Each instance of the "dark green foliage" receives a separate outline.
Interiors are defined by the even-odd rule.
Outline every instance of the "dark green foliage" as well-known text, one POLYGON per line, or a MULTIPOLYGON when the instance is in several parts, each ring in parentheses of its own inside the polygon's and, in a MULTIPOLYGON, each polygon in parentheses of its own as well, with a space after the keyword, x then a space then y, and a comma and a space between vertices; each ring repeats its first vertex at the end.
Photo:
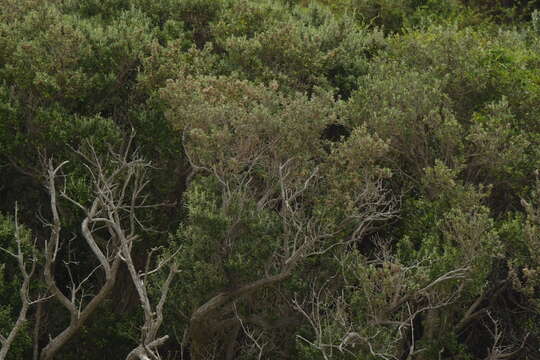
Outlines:
MULTIPOLYGON (((132 148, 152 164, 145 203, 140 219, 145 226, 133 248, 135 267, 143 273, 150 253, 157 247, 148 267, 170 254, 181 270, 172 284, 161 332, 171 335, 162 352, 163 359, 205 359, 193 331, 193 317, 204 304, 287 269, 284 279, 222 304, 205 325, 212 340, 202 344, 219 359, 354 359, 407 358, 413 360, 486 359, 497 350, 517 360, 540 359, 540 182, 540 2, 535 0, 155 0, 0 0, 0 213, 12 215, 17 202, 28 248, 31 235, 42 260, 50 234, 52 213, 44 180, 46 161, 68 161, 56 181, 59 190, 88 206, 97 181, 77 152, 94 149, 97 157, 106 159, 112 149, 125 149, 133 133, 132 148), (286 248, 295 249, 315 234, 323 234, 318 245, 288 270, 286 248), (355 223, 368 217, 369 225, 355 233, 355 223), (283 201, 295 191, 299 191, 291 202, 283 201), (329 129, 342 129, 334 137, 329 129)), ((142 318, 139 299, 124 268, 116 285, 96 314, 56 356, 61 359, 122 359, 137 345, 142 318)), ((62 246, 54 273, 63 292, 97 266, 81 234, 82 209, 63 197, 59 201, 62 246)), ((0 335, 7 335, 21 307, 19 292, 22 278, 14 258, 0 249, 0 335)), ((52 298, 42 305, 47 314, 36 336, 41 349, 71 321, 60 304, 52 298)), ((34 303, 7 359, 31 359, 37 308, 34 303)), ((14 251, 14 218, 0 215, 0 248, 14 251)), ((161 269, 147 278, 152 299, 159 298, 166 273, 161 269)), ((98 270, 86 283, 89 294, 100 287, 102 272, 98 270)), ((41 262, 31 289, 35 294, 44 292, 41 262)))
POLYGON ((79 336, 73 341, 68 344, 63 352, 62 357, 68 360, 86 359, 91 360, 95 360, 123 358, 134 346, 138 340, 140 323, 139 325, 140 314, 136 311, 132 311, 128 314, 120 310, 118 305, 113 304, 112 301, 108 301, 99 309, 97 314, 93 318, 81 331, 79 336), (99 351, 89 352, 88 349, 100 349, 99 351))

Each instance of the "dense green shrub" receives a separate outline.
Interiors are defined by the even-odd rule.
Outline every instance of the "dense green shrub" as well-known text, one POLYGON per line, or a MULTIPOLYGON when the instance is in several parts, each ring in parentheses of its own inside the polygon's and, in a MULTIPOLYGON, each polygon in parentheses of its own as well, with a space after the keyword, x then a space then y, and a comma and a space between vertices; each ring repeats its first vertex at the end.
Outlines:
MULTIPOLYGON (((103 184, 84 155, 92 149, 109 172, 117 164, 110 152, 131 149, 151 163, 134 253, 135 267, 141 274, 169 256, 180 265, 164 313, 161 332, 171 335, 161 352, 164 359, 214 357, 218 359, 352 359, 407 358, 423 360, 486 359, 495 354, 518 360, 539 358, 540 328, 539 189, 537 172, 540 165, 540 43, 538 1, 436 0, 281 0, 87 0, 0 0, 0 213, 12 214, 16 202, 26 236, 34 236, 41 257, 50 239, 52 214, 46 178, 47 162, 69 161, 56 176, 62 229, 55 276, 63 293, 85 278, 88 296, 98 288, 103 276, 85 243, 80 220, 98 184, 103 184)), ((122 358, 137 345, 142 316, 138 296, 124 268, 104 304, 57 354, 62 359, 122 358)), ((46 315, 35 335, 37 305, 30 306, 28 320, 7 358, 31 358, 33 344, 40 350, 71 321, 60 303, 52 298, 42 305, 46 315)), ((0 250, 0 334, 8 333, 20 308, 18 266, 9 254, 0 250)), ((0 248, 13 249, 13 217, 0 215, 0 248)), ((158 270, 146 279, 152 300, 160 296, 166 275, 158 270)), ((43 269, 40 264, 32 289, 42 291, 43 269)), ((105 228, 94 228, 101 242, 108 236, 105 228)), ((119 222, 132 219, 127 205, 119 222)))

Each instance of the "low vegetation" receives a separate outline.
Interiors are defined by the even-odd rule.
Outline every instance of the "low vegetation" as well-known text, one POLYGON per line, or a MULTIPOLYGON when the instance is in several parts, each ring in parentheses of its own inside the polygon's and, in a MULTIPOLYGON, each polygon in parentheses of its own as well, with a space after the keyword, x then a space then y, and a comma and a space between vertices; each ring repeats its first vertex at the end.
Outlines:
POLYGON ((379 360, 532 360, 540 357, 540 2, 520 0, 155 0, 0 0, 0 360, 209 359, 379 360))

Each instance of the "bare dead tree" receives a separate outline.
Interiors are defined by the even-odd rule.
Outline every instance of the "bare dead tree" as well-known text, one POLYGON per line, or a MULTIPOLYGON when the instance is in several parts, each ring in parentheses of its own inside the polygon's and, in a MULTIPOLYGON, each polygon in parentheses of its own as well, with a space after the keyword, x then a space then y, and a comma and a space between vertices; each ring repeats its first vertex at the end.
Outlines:
MULTIPOLYGON (((106 298, 114 286, 121 261, 131 262, 131 250, 134 242, 138 237, 136 233, 143 226, 136 215, 137 210, 146 207, 147 196, 143 193, 146 183, 146 170, 150 165, 130 150, 133 135, 122 153, 112 152, 107 156, 101 159, 92 146, 88 145, 88 152, 77 151, 83 160, 92 182, 92 199, 87 203, 79 202, 67 193, 64 179, 64 186, 59 185, 59 180, 68 176, 61 173, 68 161, 55 166, 52 160, 47 161, 46 186, 49 195, 52 220, 48 225, 50 229, 50 236, 46 244, 44 277, 49 290, 57 301, 67 310, 70 316, 69 326, 51 339, 41 352, 41 360, 52 360, 61 347, 75 335, 97 308, 106 298), (59 207, 59 199, 66 200, 76 206, 84 214, 80 224, 82 237, 99 264, 78 282, 71 277, 71 283, 68 287, 67 294, 59 288, 55 275, 55 267, 59 260, 59 250, 64 244, 59 207), (98 272, 102 272, 104 280, 98 287, 95 294, 85 293, 85 286, 98 272), (100 238, 105 232, 109 234, 107 239, 100 238)), ((70 275, 72 263, 64 261, 67 270, 70 275)))
MULTIPOLYGON (((168 340, 168 335, 158 337, 160 327, 163 321, 163 310, 173 278, 177 271, 177 265, 173 260, 177 252, 159 260, 153 269, 149 269, 154 254, 159 248, 152 248, 148 254, 146 265, 143 272, 137 271, 133 258, 133 249, 134 243, 138 238, 137 229, 147 230, 137 215, 139 209, 163 206, 163 204, 146 204, 146 197, 143 192, 148 183, 147 171, 151 167, 151 163, 143 160, 136 151, 128 156, 127 152, 123 155, 113 154, 113 161, 118 164, 123 171, 124 180, 121 187, 114 183, 114 178, 108 178, 102 170, 92 174, 105 191, 99 191, 99 201, 108 214, 107 218, 95 219, 106 224, 110 233, 114 234, 118 256, 126 265, 138 295, 144 314, 144 323, 141 329, 141 338, 138 346, 129 353, 126 359, 156 360, 161 359, 157 348, 168 340), (160 289, 160 295, 157 305, 153 305, 148 291, 149 285, 149 276, 168 265, 169 268, 168 274, 160 289)), ((91 160, 94 164, 96 169, 103 169, 95 155, 91 160)))
POLYGON ((35 273, 37 258, 37 251, 34 243, 31 246, 32 253, 29 259, 25 256, 23 249, 23 243, 25 243, 24 235, 22 234, 18 218, 18 207, 16 203, 15 207, 14 228, 15 226, 14 237, 17 251, 13 252, 5 248, 0 248, 2 250, 16 259, 19 270, 23 280, 19 290, 19 295, 21 302, 21 307, 19 311, 18 317, 7 337, 0 334, 0 360, 5 359, 11 346, 27 320, 27 314, 31 305, 44 301, 48 298, 45 295, 33 300, 30 299, 30 291, 31 281, 35 273))
POLYGON ((138 272, 134 265, 131 253, 132 244, 125 239, 121 240, 121 255, 122 259, 126 264, 135 287, 144 313, 144 323, 141 329, 141 336, 139 345, 128 354, 126 360, 157 360, 161 359, 160 355, 157 348, 169 339, 168 335, 158 337, 159 330, 163 320, 163 310, 174 275, 178 272, 177 265, 172 259, 174 255, 160 261, 153 270, 148 270, 152 252, 148 255, 147 265, 144 272, 138 272), (157 305, 153 306, 148 292, 147 277, 152 273, 157 271, 171 261, 168 274, 160 289, 160 296, 157 305))

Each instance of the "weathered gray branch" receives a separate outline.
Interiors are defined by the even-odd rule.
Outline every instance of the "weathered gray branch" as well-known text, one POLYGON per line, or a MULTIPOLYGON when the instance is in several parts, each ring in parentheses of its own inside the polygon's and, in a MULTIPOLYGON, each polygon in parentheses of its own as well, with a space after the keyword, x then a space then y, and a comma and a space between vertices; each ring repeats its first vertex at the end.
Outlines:
POLYGON ((6 249, 2 249, 16 259, 19 271, 23 278, 23 281, 19 290, 19 294, 21 305, 17 319, 6 338, 0 334, 0 360, 4 360, 6 357, 11 346, 27 320, 27 314, 29 308, 32 304, 46 300, 43 298, 39 298, 35 301, 30 300, 30 283, 36 268, 36 253, 35 246, 32 246, 32 255, 29 261, 30 263, 30 269, 27 269, 28 263, 28 259, 26 259, 22 248, 23 240, 18 219, 18 208, 16 204, 15 209, 15 229, 14 236, 16 244, 16 254, 6 249))
POLYGON ((89 207, 70 197, 65 190, 58 190, 56 185, 60 172, 67 162, 54 167, 51 160, 47 163, 46 186, 50 199, 52 218, 50 236, 46 244, 44 278, 52 295, 60 302, 70 315, 69 325, 51 340, 41 351, 41 360, 52 360, 63 345, 73 337, 106 298, 114 286, 120 265, 126 258, 125 254, 131 254, 132 244, 136 237, 134 233, 136 218, 135 211, 145 200, 141 192, 146 182, 141 179, 145 174, 144 169, 149 164, 130 154, 129 146, 121 154, 109 153, 110 161, 100 158, 91 144, 87 153, 76 151, 86 162, 86 167, 92 179, 94 189, 93 198, 89 207), (61 221, 58 208, 59 197, 70 202, 83 211, 84 217, 81 221, 81 234, 99 265, 77 284, 72 284, 67 296, 58 287, 54 272, 58 250, 61 246, 61 221), (83 285, 99 270, 104 273, 104 280, 95 295, 87 302, 77 294, 83 290, 83 285), (107 249, 103 249, 98 243, 95 234, 98 228, 108 229, 110 240, 107 249))

